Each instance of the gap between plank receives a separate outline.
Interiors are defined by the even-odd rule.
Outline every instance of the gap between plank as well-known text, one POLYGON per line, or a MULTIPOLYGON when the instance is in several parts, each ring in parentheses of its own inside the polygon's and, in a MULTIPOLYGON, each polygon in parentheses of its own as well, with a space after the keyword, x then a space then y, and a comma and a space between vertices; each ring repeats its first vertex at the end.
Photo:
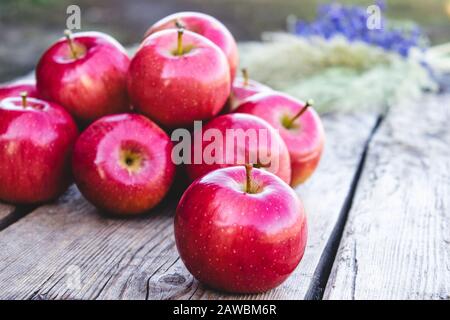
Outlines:
POLYGON ((351 183, 349 192, 345 199, 337 221, 323 251, 318 264, 312 278, 311 283, 305 296, 305 300, 322 300, 323 296, 340 243, 347 220, 348 216, 353 204, 353 200, 365 163, 366 158, 370 144, 385 116, 382 114, 378 116, 374 126, 371 131, 364 145, 363 151, 351 183))

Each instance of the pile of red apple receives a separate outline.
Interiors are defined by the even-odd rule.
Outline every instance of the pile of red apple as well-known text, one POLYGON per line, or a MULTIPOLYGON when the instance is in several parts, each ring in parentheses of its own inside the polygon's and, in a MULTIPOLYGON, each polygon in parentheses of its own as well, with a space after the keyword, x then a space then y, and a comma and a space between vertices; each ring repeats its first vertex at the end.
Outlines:
POLYGON ((165 197, 175 179, 176 166, 172 160, 173 143, 168 134, 177 127, 191 129, 195 120, 208 121, 202 130, 213 129, 223 133, 231 129, 263 129, 269 133, 268 143, 276 144, 278 152, 269 155, 280 164, 275 168, 237 160, 258 152, 247 143, 227 151, 228 162, 212 163, 188 163, 182 167, 193 182, 184 193, 178 205, 175 220, 175 237, 180 256, 189 270, 197 279, 214 288, 232 292, 261 292, 275 287, 285 280, 300 262, 305 249, 307 234, 306 219, 302 203, 292 188, 305 181, 315 169, 322 153, 324 134, 320 119, 309 103, 301 102, 249 79, 245 71, 242 78, 235 78, 238 62, 238 50, 234 38, 222 23, 207 14, 184 12, 171 15, 154 24, 147 32, 135 55, 130 59, 123 47, 110 36, 96 32, 67 33, 43 54, 36 68, 36 83, 15 83, 0 87, 0 200, 16 204, 36 204, 50 201, 61 195, 74 180, 84 197, 101 210, 122 215, 132 215, 147 212, 165 197))

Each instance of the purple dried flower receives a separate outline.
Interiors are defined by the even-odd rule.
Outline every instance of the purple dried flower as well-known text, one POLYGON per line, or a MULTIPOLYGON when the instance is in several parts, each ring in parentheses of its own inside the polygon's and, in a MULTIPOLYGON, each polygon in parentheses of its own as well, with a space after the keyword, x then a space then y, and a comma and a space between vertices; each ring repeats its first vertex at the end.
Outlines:
MULTIPOLYGON (((421 47, 421 43, 424 37, 422 32, 417 26, 408 32, 398 29, 385 27, 385 22, 382 17, 380 29, 368 29, 367 24, 368 14, 365 7, 360 6, 344 5, 337 3, 332 3, 319 6, 317 12, 317 19, 309 23, 302 21, 298 21, 295 28, 295 34, 306 37, 313 36, 320 36, 329 39, 336 35, 342 35, 351 41, 362 41, 383 48, 384 50, 393 51, 403 56, 407 56, 411 47, 421 47)), ((384 0, 378 0, 376 3, 382 12, 386 10, 386 5, 384 0)))

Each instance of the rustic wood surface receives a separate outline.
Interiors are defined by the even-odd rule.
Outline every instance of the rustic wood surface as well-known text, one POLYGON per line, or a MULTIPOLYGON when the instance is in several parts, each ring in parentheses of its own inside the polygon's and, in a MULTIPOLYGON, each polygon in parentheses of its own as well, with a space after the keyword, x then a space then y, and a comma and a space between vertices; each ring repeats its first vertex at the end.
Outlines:
POLYGON ((371 143, 363 173, 354 200, 324 298, 329 299, 450 299, 450 96, 430 96, 426 99, 392 108, 371 143))
POLYGON ((311 180, 297 189, 305 204, 309 221, 309 236, 307 249, 300 265, 289 279, 279 287, 261 295, 231 295, 209 290, 197 282, 188 272, 179 258, 174 243, 172 222, 177 198, 170 198, 146 216, 132 219, 121 219, 104 216, 83 199, 74 186, 56 203, 36 208, 0 204, 0 298, 7 299, 266 299, 416 299, 421 298, 450 299, 450 128, 450 95, 434 96, 403 106, 393 106, 375 133, 377 115, 327 115, 324 119, 327 136, 325 154, 317 171, 311 180))
POLYGON ((239 296, 222 294, 202 287, 185 269, 177 253, 174 243, 172 222, 176 199, 169 200, 148 215, 133 219, 120 219, 103 216, 82 198, 74 186, 57 203, 39 207, 0 232, 0 298, 13 299, 170 299, 244 298, 253 299, 301 299, 316 282, 315 273, 321 261, 328 258, 322 255, 336 223, 342 218, 341 209, 350 190, 356 169, 359 165, 366 142, 376 121, 375 115, 331 115, 324 118, 327 140, 325 153, 318 170, 310 182, 299 188, 298 192, 304 201, 309 221, 309 238, 306 253, 300 265, 292 276, 281 286, 262 295, 239 296))

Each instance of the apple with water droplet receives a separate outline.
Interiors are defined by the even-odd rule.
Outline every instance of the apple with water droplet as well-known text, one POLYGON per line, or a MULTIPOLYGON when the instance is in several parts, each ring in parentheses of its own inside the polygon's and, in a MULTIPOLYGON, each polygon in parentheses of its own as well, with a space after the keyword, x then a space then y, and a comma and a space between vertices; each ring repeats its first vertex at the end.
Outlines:
POLYGON ((324 146, 325 140, 325 136, 323 126, 319 116, 311 106, 311 101, 305 103, 287 95, 275 92, 260 93, 249 98, 234 111, 237 113, 244 113, 253 115, 265 120, 273 126, 279 133, 286 144, 289 151, 291 161, 292 173, 291 185, 294 187, 306 181, 314 172, 320 160, 324 146))
POLYGON ((0 100, 1 100, 8 97, 20 97, 22 93, 26 92, 28 98, 39 98, 39 95, 36 86, 35 82, 31 80, 23 80, 25 81, 20 81, 0 86, 0 100))
POLYGON ((124 215, 134 215, 146 212, 157 205, 164 197, 170 189, 175 173, 175 166, 171 158, 172 142, 166 133, 152 121, 142 115, 132 114, 118 114, 103 117, 91 124, 80 136, 75 145, 73 159, 73 170, 76 184, 85 198, 102 210, 110 213, 124 215))
POLYGON ((239 56, 237 44, 231 32, 217 19, 207 14, 196 12, 180 12, 168 16, 162 19, 149 28, 145 34, 146 37, 156 32, 167 29, 173 29, 182 26, 187 30, 197 33, 205 37, 217 45, 224 53, 227 59, 229 65, 231 82, 235 77, 237 67, 239 63, 239 56))
POLYGON ((138 50, 131 62, 128 77, 128 90, 134 107, 140 112, 144 114, 165 128, 191 127, 194 120, 209 120, 218 114, 223 107, 230 93, 230 79, 226 57, 216 45, 206 38, 195 33, 180 28, 161 31, 148 36, 138 50))
POLYGON ((295 269, 301 260, 305 250, 307 239, 307 225, 305 212, 301 201, 291 187, 272 173, 259 169, 252 169, 247 165, 221 169, 213 171, 192 183, 182 196, 176 211, 174 226, 176 244, 181 258, 188 270, 200 281, 213 288, 224 291, 238 293, 257 293, 267 291, 281 284, 295 269))
POLYGON ((78 135, 78 130, 72 117, 60 106, 53 103, 30 97, 24 92, 22 97, 11 97, 0 100, 0 200, 16 204, 33 204, 46 202, 55 199, 65 191, 72 181, 71 168, 71 157, 75 141, 78 135))
POLYGON ((248 72, 246 68, 242 68, 242 77, 238 77, 234 80, 228 102, 227 111, 232 111, 236 109, 242 103, 248 98, 258 93, 263 92, 269 92, 273 90, 271 88, 263 84, 249 78, 248 72))
POLYGON ((195 130, 191 144, 191 157, 186 165, 186 170, 192 181, 212 171, 221 168, 252 163, 268 171, 273 173, 289 184, 291 179, 291 167, 288 149, 280 136, 269 123, 253 115, 233 113, 220 116, 213 119, 205 125, 199 130, 195 130))
POLYGON ((59 40, 44 53, 37 66, 36 71, 37 88, 44 99, 58 103, 62 106, 80 123, 87 124, 105 115, 130 111, 130 106, 127 93, 126 80, 130 60, 124 48, 113 38, 103 33, 95 32, 80 32, 73 35, 66 31, 66 37, 59 40))

